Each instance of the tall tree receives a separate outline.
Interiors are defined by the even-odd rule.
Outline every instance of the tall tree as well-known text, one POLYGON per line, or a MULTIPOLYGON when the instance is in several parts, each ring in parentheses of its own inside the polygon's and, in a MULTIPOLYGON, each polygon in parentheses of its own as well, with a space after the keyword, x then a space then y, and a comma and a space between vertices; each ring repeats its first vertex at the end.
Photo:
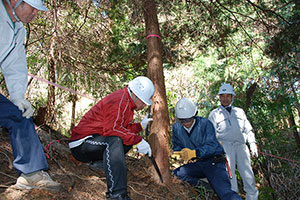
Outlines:
POLYGON ((162 52, 163 45, 161 41, 158 21, 157 14, 156 5, 154 0, 143 0, 143 7, 145 22, 147 39, 146 43, 147 47, 148 77, 153 81, 156 90, 154 94, 153 100, 154 102, 152 106, 153 116, 153 122, 151 126, 149 138, 150 144, 152 148, 153 154, 160 170, 162 174, 165 185, 169 183, 171 179, 169 167, 169 139, 170 141, 169 132, 169 118, 167 104, 163 70, 162 52))
MULTIPOLYGON (((53 34, 54 32, 53 36, 50 40, 50 52, 48 58, 48 80, 53 83, 56 83, 56 78, 55 74, 57 62, 56 55, 57 54, 56 51, 57 49, 55 48, 56 44, 57 40, 56 42, 57 35, 56 30, 55 32, 57 17, 57 8, 58 7, 54 6, 53 11, 53 19, 54 25, 52 28, 53 34)), ((48 88, 48 96, 47 115, 47 123, 50 124, 55 122, 55 96, 56 98, 55 91, 55 87, 51 85, 49 85, 48 88)), ((52 5, 56 5, 56 0, 54 0, 52 5)))

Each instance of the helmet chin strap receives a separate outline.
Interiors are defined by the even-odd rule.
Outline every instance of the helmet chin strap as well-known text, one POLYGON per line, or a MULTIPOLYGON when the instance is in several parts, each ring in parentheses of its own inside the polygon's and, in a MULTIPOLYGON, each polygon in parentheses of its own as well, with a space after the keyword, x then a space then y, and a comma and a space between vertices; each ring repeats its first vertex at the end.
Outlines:
POLYGON ((128 91, 130 96, 134 102, 135 103, 138 99, 137 95, 136 97, 137 98, 133 99, 132 95, 131 91, 132 92, 128 86, 128 91))
POLYGON ((18 16, 16 15, 15 10, 22 2, 24 0, 19 0, 16 4, 14 8, 12 6, 10 2, 10 0, 6 0, 6 1, 11 9, 12 11, 12 13, 17 22, 20 22, 20 20, 18 16))

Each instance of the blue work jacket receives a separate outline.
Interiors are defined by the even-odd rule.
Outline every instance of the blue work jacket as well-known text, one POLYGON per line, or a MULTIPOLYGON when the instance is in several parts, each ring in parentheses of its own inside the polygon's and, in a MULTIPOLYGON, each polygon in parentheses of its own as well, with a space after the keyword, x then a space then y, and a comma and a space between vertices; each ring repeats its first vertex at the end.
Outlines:
POLYGON ((172 131, 173 135, 172 134, 173 150, 178 152, 184 148, 190 148, 188 149, 196 150, 196 154, 197 158, 202 159, 215 157, 213 156, 217 155, 224 154, 223 148, 217 140, 215 130, 213 125, 208 119, 197 116, 195 119, 195 123, 190 133, 186 130, 182 124, 178 122, 173 125, 172 131))

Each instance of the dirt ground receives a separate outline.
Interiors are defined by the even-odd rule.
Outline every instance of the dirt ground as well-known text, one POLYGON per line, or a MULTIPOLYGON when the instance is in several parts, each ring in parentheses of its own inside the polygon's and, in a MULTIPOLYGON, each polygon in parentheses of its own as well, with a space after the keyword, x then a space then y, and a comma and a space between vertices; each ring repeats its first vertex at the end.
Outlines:
MULTIPOLYGON (((60 192, 51 192, 39 189, 29 190, 20 190, 12 189, 12 185, 15 184, 17 177, 17 173, 12 164, 13 159, 9 137, 8 133, 0 130, 0 200, 12 199, 15 200, 20 200, 59 199, 70 199, 75 200, 79 199, 90 200, 99 199, 97 200, 105 199, 106 185, 106 178, 103 170, 95 171, 90 170, 87 164, 74 161, 67 152, 68 152, 67 143, 68 139, 58 134, 55 135, 51 134, 50 142, 45 143, 45 138, 38 133, 47 153, 49 157, 48 162, 50 169, 48 172, 54 180, 62 184, 63 188, 60 192)), ((128 188, 130 197, 134 200, 161 200, 159 199, 171 200, 200 199, 195 191, 191 189, 188 185, 180 183, 176 181, 167 186, 161 185, 154 182, 149 171, 151 163, 146 157, 135 156, 127 156, 126 160, 128 169, 127 173, 128 181, 128 188)))

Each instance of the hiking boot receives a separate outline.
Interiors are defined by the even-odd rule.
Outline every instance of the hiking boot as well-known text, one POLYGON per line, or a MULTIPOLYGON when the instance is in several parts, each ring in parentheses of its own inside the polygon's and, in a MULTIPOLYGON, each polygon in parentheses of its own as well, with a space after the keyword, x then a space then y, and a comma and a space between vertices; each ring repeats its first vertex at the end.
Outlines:
POLYGON ((89 168, 94 171, 96 171, 104 169, 103 160, 99 160, 97 161, 93 161, 89 164, 89 168))
POLYGON ((106 194, 106 200, 131 200, 131 199, 128 195, 127 193, 122 193, 124 194, 116 194, 114 195, 106 194))
POLYGON ((40 189, 53 190, 57 191, 57 190, 61 189, 61 184, 56 182, 52 180, 48 173, 44 171, 38 171, 36 172, 31 173, 27 174, 23 174, 22 172, 21 176, 19 176, 15 185, 14 184, 14 188, 21 189, 40 189))

